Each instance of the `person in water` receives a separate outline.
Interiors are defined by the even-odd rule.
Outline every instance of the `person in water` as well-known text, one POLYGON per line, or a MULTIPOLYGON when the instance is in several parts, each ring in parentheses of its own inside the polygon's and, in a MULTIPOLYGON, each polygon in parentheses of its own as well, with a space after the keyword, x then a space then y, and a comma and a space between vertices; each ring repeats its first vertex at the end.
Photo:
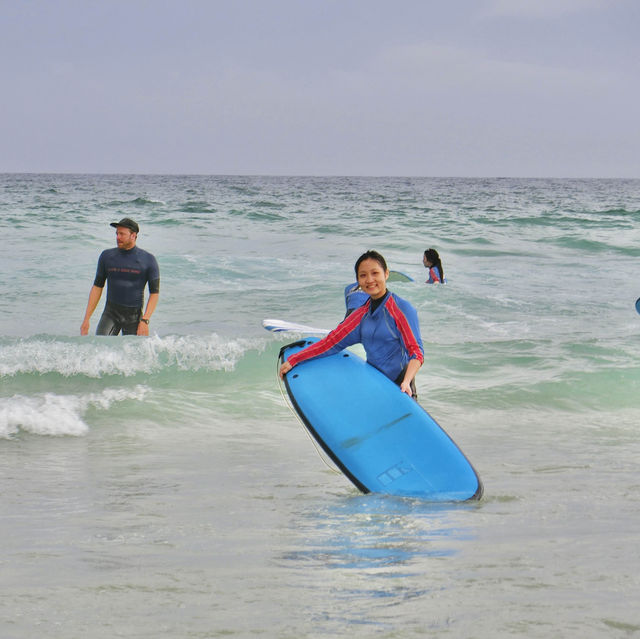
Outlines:
POLYGON ((429 276, 425 283, 431 284, 438 283, 446 283, 443 267, 438 253, 434 248, 430 248, 425 251, 423 257, 423 264, 428 270, 429 276))
POLYGON ((123 335, 149 335, 149 321, 157 305, 159 297, 159 268, 155 257, 150 253, 136 246, 137 236, 139 232, 139 225, 130 218, 124 218, 118 222, 114 222, 109 225, 115 227, 117 247, 103 251, 99 257, 95 279, 90 292, 85 314, 81 327, 81 335, 88 335, 91 316, 100 300, 105 283, 107 283, 107 297, 105 307, 96 331, 96 335, 118 335, 121 330, 123 335), (144 290, 148 284, 149 297, 143 314, 144 290))
POLYGON ((354 310, 333 330, 323 339, 292 355, 281 365, 279 373, 281 378, 300 362, 317 357, 328 356, 356 343, 361 343, 366 351, 367 361, 400 386, 402 391, 417 399, 414 379, 424 360, 424 350, 420 331, 417 311, 409 302, 388 291, 386 287, 389 271, 382 255, 375 251, 368 251, 359 257, 355 265, 355 270, 359 287, 370 297, 365 303, 354 310))

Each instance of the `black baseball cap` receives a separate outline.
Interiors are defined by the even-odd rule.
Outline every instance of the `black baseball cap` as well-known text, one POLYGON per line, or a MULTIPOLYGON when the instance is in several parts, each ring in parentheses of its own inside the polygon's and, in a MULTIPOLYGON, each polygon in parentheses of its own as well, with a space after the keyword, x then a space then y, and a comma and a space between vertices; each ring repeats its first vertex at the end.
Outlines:
POLYGON ((118 222, 114 222, 109 225, 116 228, 119 227, 123 227, 127 228, 136 233, 139 233, 139 227, 137 223, 133 220, 129 218, 123 218, 118 222))

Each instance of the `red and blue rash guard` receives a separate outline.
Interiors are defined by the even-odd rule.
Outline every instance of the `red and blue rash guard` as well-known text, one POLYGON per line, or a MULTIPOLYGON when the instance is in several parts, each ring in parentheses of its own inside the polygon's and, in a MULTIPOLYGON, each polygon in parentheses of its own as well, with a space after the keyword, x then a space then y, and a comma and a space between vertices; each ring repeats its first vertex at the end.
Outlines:
POLYGON ((142 308, 144 300, 144 288, 148 284, 150 294, 159 292, 159 268, 155 257, 150 253, 136 246, 128 250, 117 248, 108 249, 102 252, 99 258, 94 285, 102 289, 107 281, 107 300, 118 305, 134 308, 142 308))
POLYGON ((407 365, 410 359, 418 359, 422 365, 424 358, 424 350, 420 333, 417 311, 410 303, 392 293, 387 293, 385 299, 374 311, 370 312, 371 300, 348 315, 342 323, 321 340, 290 356, 287 361, 293 366, 301 362, 312 358, 331 355, 353 344, 362 343, 366 351, 367 361, 387 376, 390 380, 395 381, 407 365))
POLYGON ((429 277, 426 281, 426 283, 440 283, 442 282, 439 268, 436 266, 432 266, 429 270, 429 277))

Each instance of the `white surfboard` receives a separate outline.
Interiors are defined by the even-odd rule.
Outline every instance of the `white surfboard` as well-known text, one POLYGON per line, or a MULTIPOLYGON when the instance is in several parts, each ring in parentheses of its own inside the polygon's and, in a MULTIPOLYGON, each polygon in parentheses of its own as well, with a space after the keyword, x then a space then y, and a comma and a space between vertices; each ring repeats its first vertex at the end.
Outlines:
POLYGON ((264 319, 262 322, 265 329, 273 333, 284 332, 294 332, 306 335, 325 335, 329 333, 329 329, 320 328, 302 324, 276 319, 264 319))

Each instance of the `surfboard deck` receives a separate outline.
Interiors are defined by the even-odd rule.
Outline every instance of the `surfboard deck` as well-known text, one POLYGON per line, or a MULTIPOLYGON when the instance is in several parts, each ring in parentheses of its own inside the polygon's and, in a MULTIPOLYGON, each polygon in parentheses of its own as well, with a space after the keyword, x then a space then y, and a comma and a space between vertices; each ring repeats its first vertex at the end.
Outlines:
POLYGON ((640 298, 638 298, 635 303, 635 307, 637 312, 640 314, 640 298))
MULTIPOLYGON (((292 405, 308 430, 331 459, 352 483, 361 491, 420 498, 432 501, 462 501, 480 499, 483 491, 482 483, 474 468, 450 437, 421 406, 375 368, 350 351, 344 350, 337 354, 300 363, 285 375, 284 383, 292 405)), ((280 361, 317 340, 312 337, 282 347, 279 356, 280 361)))

